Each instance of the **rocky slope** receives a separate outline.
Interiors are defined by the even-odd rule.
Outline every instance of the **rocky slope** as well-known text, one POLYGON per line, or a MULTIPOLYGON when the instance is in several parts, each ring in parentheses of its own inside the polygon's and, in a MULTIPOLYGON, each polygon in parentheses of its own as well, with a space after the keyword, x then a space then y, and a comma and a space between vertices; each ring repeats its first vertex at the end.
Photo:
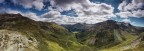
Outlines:
POLYGON ((120 44, 128 40, 131 41, 134 39, 130 40, 130 38, 134 37, 132 38, 136 38, 138 32, 136 28, 130 24, 121 22, 117 22, 112 20, 109 20, 107 21, 95 24, 94 26, 89 29, 85 31, 80 33, 80 34, 77 35, 78 41, 83 44, 88 44, 86 45, 94 46, 98 48, 107 48, 112 47, 116 45, 120 44))
POLYGON ((0 14, 0 47, 1 51, 84 51, 84 50, 88 51, 92 51, 92 49, 85 45, 83 45, 77 42, 75 37, 72 33, 68 32, 68 30, 54 23, 46 22, 41 22, 32 20, 26 17, 24 17, 19 14, 0 14))
POLYGON ((125 51, 143 51, 144 49, 144 32, 140 34, 138 38, 133 41, 133 42, 126 46, 129 47, 123 50, 125 51))
POLYGON ((89 24, 79 23, 72 25, 61 25, 66 28, 71 32, 75 32, 73 33, 76 34, 77 41, 79 41, 79 43, 89 45, 87 46, 93 47, 99 49, 99 51, 118 51, 116 50, 123 51, 131 51, 135 50, 135 51, 137 50, 142 51, 144 48, 141 48, 144 46, 140 44, 143 44, 143 41, 140 40, 143 39, 139 37, 142 37, 141 33, 144 32, 144 28, 142 27, 138 27, 130 25, 132 24, 122 22, 118 22, 111 20, 107 20, 107 21, 95 24, 89 24))

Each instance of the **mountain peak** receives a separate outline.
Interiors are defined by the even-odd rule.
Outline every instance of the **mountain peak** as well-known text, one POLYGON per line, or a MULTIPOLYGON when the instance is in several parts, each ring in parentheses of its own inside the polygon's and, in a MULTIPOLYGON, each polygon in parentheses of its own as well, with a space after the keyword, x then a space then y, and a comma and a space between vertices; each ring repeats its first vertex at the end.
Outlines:
POLYGON ((125 27, 129 28, 127 27, 132 28, 133 26, 129 23, 119 22, 112 20, 109 20, 95 24, 95 26, 100 26, 107 27, 108 29, 108 27, 113 29, 114 27, 114 29, 127 28, 125 27))
POLYGON ((26 20, 32 20, 28 18, 23 16, 20 14, 0 14, 0 20, 1 22, 6 21, 12 21, 21 20, 19 21, 26 20))
POLYGON ((18 13, 19 14, 1 14, 0 13, 1 17, 5 18, 5 17, 9 18, 10 17, 22 17, 22 15, 18 13))
POLYGON ((108 20, 105 22, 117 22, 113 20, 112 20, 108 20))

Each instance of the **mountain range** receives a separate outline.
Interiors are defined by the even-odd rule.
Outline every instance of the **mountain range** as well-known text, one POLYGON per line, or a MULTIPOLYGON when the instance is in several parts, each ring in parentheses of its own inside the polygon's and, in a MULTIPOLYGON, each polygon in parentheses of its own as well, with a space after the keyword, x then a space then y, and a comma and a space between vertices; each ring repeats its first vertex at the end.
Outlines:
POLYGON ((144 49, 144 28, 142 27, 137 27, 132 25, 128 23, 113 21, 114 20, 109 20, 95 24, 77 23, 78 24, 68 25, 59 25, 55 23, 50 22, 46 22, 36 21, 30 19, 19 14, 0 14, 0 51, 143 51, 144 49))

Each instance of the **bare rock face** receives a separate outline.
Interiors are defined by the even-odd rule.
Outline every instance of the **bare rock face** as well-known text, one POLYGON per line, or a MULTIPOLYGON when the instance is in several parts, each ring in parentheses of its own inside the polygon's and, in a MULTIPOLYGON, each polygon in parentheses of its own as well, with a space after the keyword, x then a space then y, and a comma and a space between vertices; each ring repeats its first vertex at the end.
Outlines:
POLYGON ((31 36, 30 38, 27 37, 23 35, 20 33, 15 31, 9 31, 9 30, 0 30, 0 49, 1 49, 0 51, 27 51, 27 50, 29 51, 32 51, 33 50, 33 51, 37 51, 37 49, 35 48, 37 45, 38 43, 36 39, 32 38, 31 36), (28 50, 29 49, 29 50, 28 50))

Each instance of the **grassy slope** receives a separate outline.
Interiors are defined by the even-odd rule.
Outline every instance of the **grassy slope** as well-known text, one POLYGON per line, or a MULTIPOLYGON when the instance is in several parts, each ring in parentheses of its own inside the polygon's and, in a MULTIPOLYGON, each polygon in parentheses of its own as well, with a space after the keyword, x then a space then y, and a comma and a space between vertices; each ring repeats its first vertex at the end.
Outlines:
POLYGON ((126 40, 117 45, 107 49, 103 49, 99 51, 122 51, 123 50, 122 46, 123 47, 127 45, 131 44, 131 42, 132 42, 138 37, 129 33, 125 32, 125 36, 126 40))
MULTIPOLYGON (((144 39, 141 39, 140 43, 135 47, 131 49, 127 49, 123 51, 143 51, 144 49, 144 39)), ((140 34, 140 38, 143 38, 144 36, 144 32, 140 34)))
MULTIPOLYGON (((92 51, 91 48, 90 48, 87 46, 80 44, 76 41, 76 39, 74 35, 64 28, 54 23, 41 22, 37 22, 21 16, 17 16, 17 17, 10 18, 8 19, 6 18, 0 19, 0 29, 5 29, 15 31, 21 32, 23 36, 24 35, 25 35, 29 38, 34 37, 38 42, 39 43, 37 47, 35 48, 38 49, 40 51, 82 51, 87 50, 92 51)), ((1 15, 0 17, 2 17, 1 15)))

